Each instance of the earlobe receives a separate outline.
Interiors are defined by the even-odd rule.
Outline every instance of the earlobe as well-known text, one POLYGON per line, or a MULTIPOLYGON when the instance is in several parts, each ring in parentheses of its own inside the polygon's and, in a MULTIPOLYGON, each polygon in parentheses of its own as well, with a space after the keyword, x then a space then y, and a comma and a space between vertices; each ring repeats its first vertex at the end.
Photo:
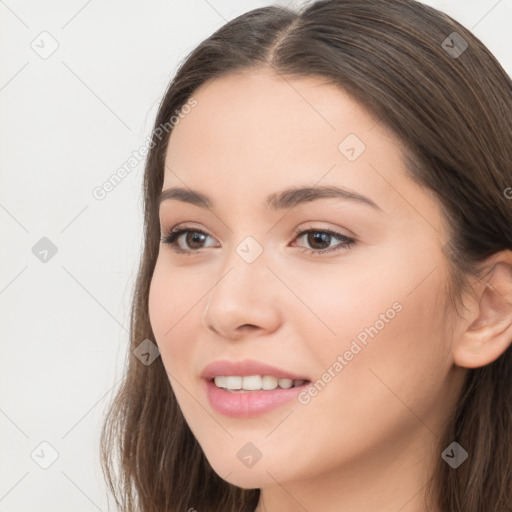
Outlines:
POLYGON ((458 340, 454 340, 453 356, 455 364, 462 367, 471 368, 481 367, 491 363, 500 357, 512 344, 512 251, 506 250, 493 256, 492 271, 483 278, 479 284, 479 302, 475 302, 473 319, 458 340))

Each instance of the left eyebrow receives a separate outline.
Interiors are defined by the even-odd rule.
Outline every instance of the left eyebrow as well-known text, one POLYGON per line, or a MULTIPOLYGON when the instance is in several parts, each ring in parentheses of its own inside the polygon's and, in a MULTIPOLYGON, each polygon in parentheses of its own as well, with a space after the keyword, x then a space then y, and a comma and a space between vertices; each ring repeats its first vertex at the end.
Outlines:
MULTIPOLYGON (((287 189, 273 193, 268 196, 265 203, 266 207, 274 211, 291 208, 300 204, 322 199, 334 198, 352 201, 357 203, 366 205, 378 210, 383 211, 374 201, 367 197, 350 190, 334 186, 316 186, 314 187, 306 186, 287 189)), ((191 189, 179 188, 170 188, 161 192, 157 200, 158 208, 165 200, 176 200, 188 203, 204 208, 212 209, 215 205, 211 198, 200 192, 191 189)))

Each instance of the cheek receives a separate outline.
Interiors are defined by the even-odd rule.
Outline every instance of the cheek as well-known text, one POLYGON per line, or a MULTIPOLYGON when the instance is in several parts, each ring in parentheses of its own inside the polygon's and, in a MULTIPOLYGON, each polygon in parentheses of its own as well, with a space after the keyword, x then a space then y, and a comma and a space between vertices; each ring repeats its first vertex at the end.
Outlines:
POLYGON ((307 406, 313 415, 323 415, 328 407, 337 424, 357 439, 359 429, 372 431, 377 424, 380 430, 387 422, 389 428, 406 410, 406 403, 418 414, 434 407, 450 365, 449 340, 444 339, 441 314, 440 290, 445 279, 440 262, 420 265, 407 264, 399 254, 390 254, 390 258, 383 258, 367 267, 365 273, 349 271, 345 268, 337 274, 330 269, 323 275, 317 272, 311 280, 315 285, 304 283, 294 289, 300 297, 307 297, 308 308, 317 315, 297 315, 295 320, 301 323, 301 339, 308 343, 308 349, 317 369, 318 391, 307 406), (376 421, 375 410, 388 411, 376 421), (429 275, 438 263, 438 269, 429 275))
POLYGON ((186 272, 166 261, 166 257, 159 255, 155 267, 150 285, 148 304, 149 317, 153 331, 157 340, 163 341, 172 338, 183 323, 186 323, 189 316, 197 312, 195 308, 200 307, 197 303, 207 290, 198 273, 186 272))
POLYGON ((191 331, 187 337, 184 331, 188 324, 189 318, 196 313, 194 307, 200 295, 194 292, 194 285, 189 281, 186 285, 183 281, 182 273, 169 270, 171 266, 163 264, 158 259, 151 281, 148 300, 148 308, 150 323, 166 369, 174 375, 180 368, 175 362, 180 361, 186 356, 185 351, 193 345, 189 343, 193 337, 191 331))
POLYGON ((307 280, 295 280, 294 290, 306 303, 313 315, 307 315, 311 323, 315 323, 320 336, 338 349, 348 349, 352 340, 357 339, 364 346, 372 340, 380 340, 372 345, 386 346, 386 350, 405 351, 403 356, 412 346, 418 356, 423 358, 432 348, 432 344, 418 343, 423 337, 433 342, 442 336, 442 304, 440 291, 448 278, 438 250, 433 246, 417 248, 415 239, 410 243, 390 245, 380 250, 378 259, 373 252, 361 249, 356 258, 346 260, 338 264, 316 269, 314 275, 310 273, 307 280))
POLYGON ((148 299, 148 309, 150 322, 161 357, 172 387, 180 406, 186 410, 189 406, 190 396, 183 387, 190 392, 197 384, 197 377, 195 373, 198 355, 199 345, 205 336, 201 331, 205 329, 201 321, 201 315, 205 306, 204 298, 212 285, 202 271, 195 269, 180 267, 174 262, 169 262, 166 254, 159 255, 151 281, 148 299))
POLYGON ((293 291, 301 301, 293 300, 292 295, 283 308, 288 321, 292 323, 300 323, 306 331, 301 337, 301 341, 316 344, 310 348, 322 352, 322 347, 329 346, 338 349, 348 348, 352 339, 359 336, 362 342, 369 337, 368 330, 376 325, 379 333, 387 330, 387 326, 400 314, 397 310, 402 309, 401 302, 404 298, 402 280, 394 276, 388 265, 380 267, 374 262, 372 267, 362 271, 342 261, 338 266, 332 265, 288 276, 287 281, 293 283, 293 291))

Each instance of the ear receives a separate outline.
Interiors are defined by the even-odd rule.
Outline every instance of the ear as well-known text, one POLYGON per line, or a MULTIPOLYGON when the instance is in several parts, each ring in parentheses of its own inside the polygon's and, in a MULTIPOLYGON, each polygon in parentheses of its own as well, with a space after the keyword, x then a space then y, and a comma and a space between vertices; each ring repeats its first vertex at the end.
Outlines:
POLYGON ((496 360, 508 349, 512 342, 512 251, 505 250, 492 256, 491 271, 476 284, 477 299, 470 309, 472 316, 467 327, 458 340, 454 340, 454 346, 453 355, 455 364, 462 367, 475 368, 484 366, 496 360))

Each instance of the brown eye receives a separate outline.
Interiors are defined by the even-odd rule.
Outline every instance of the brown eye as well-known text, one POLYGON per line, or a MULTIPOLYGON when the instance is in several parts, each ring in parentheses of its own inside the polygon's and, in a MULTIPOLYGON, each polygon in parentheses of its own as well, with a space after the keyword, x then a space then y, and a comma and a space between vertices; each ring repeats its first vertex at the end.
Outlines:
POLYGON ((171 246, 174 251, 178 253, 184 253, 191 254, 198 251, 198 250, 206 247, 204 244, 207 239, 211 235, 199 229, 190 227, 183 226, 179 228, 174 228, 162 236, 161 241, 163 243, 171 246), (182 246, 184 243, 185 247, 182 246))
POLYGON ((197 232, 189 231, 184 234, 184 239, 186 242, 187 247, 194 249, 202 248, 202 242, 203 244, 205 239, 206 235, 201 232, 197 232))
POLYGON ((355 242, 355 240, 342 234, 330 230, 320 229, 298 229, 297 231, 298 235, 296 239, 304 238, 310 247, 302 247, 306 252, 313 254, 319 254, 339 250, 339 248, 344 248, 349 249, 355 242), (329 246, 334 239, 341 242, 332 247, 329 246))

